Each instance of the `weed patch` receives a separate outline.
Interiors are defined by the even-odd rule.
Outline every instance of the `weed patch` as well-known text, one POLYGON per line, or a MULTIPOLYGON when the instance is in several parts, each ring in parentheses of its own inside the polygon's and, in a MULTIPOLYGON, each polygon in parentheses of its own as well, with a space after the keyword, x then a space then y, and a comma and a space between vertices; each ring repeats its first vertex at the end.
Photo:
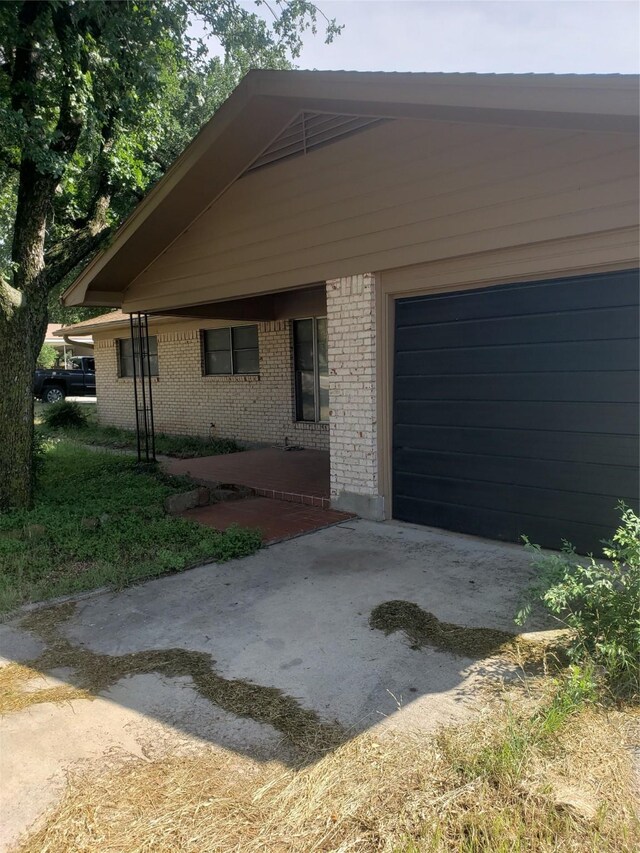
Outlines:
POLYGON ((288 769, 278 762, 262 764, 221 749, 206 749, 194 756, 130 762, 106 774, 90 772, 74 777, 63 800, 41 829, 24 842, 20 853, 65 853, 69 850, 110 849, 130 853, 145 850, 197 853, 206 849, 227 853, 322 851, 372 853, 544 853, 597 851, 601 853, 629 853, 637 849, 638 827, 631 803, 631 768, 625 741, 630 737, 628 717, 590 705, 576 707, 552 737, 532 740, 511 774, 505 774, 501 763, 486 760, 489 752, 501 748, 507 728, 528 730, 534 717, 544 715, 552 700, 550 680, 538 680, 530 689, 496 698, 476 723, 443 729, 434 737, 395 731, 364 734, 343 742, 335 750, 317 753, 315 762, 288 769))
MULTIPOLYGON (((36 422, 38 430, 45 436, 55 436, 86 445, 117 450, 137 450, 137 440, 135 431, 111 426, 100 425, 97 421, 95 408, 84 404, 70 403, 66 402, 38 408, 36 412, 36 422), (79 410, 82 418, 80 422, 68 422, 57 416, 55 406, 74 407, 79 410)), ((155 445, 157 454, 181 458, 188 458, 233 453, 242 449, 234 439, 220 438, 207 438, 196 436, 180 436, 157 433, 155 437, 155 445)))
POLYGON ((562 553, 546 553, 525 538, 525 547, 533 556, 533 563, 538 571, 538 577, 525 595, 524 603, 516 618, 518 625, 525 622, 534 603, 541 603, 546 610, 572 631, 572 641, 569 648, 569 657, 578 662, 590 662, 602 668, 608 679, 611 688, 620 693, 630 695, 640 695, 640 518, 629 508, 621 504, 621 522, 611 542, 604 544, 603 552, 610 562, 604 563, 592 558, 579 558, 571 544, 565 541, 562 553))
POLYGON ((133 458, 87 450, 65 441, 47 441, 42 455, 35 504, 32 509, 9 512, 0 516, 0 612, 26 603, 105 586, 120 588, 135 581, 190 567, 209 560, 222 561, 250 554, 260 547, 260 532, 234 528, 222 533, 184 519, 165 515, 162 507, 164 499, 170 494, 193 487, 188 481, 138 469, 133 458))

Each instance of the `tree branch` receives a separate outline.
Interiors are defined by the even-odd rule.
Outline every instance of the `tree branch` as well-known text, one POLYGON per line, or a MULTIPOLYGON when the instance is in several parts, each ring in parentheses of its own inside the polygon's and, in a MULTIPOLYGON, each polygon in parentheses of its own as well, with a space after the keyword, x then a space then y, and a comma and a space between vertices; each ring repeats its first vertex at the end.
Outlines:
POLYGON ((52 10, 52 18, 53 28, 60 46, 64 71, 58 120, 50 150, 57 153, 69 155, 73 154, 77 146, 84 123, 83 119, 73 106, 74 82, 77 78, 78 64, 78 58, 75 54, 78 37, 75 31, 71 15, 72 4, 64 2, 52 10))
POLYGON ((28 121, 34 116, 35 108, 31 91, 36 82, 37 70, 35 59, 36 47, 35 39, 32 28, 40 13, 44 11, 45 4, 38 2, 23 2, 18 17, 20 32, 20 38, 16 46, 10 87, 11 97, 11 107, 16 112, 21 112, 28 121))
POLYGON ((45 255, 45 277, 47 289, 51 290, 76 267, 91 256, 106 243, 112 232, 112 227, 104 227, 96 232, 87 226, 82 232, 77 232, 49 248, 45 255))
POLYGON ((25 296, 24 292, 13 287, 0 275, 0 311, 4 319, 9 319, 14 312, 21 307, 24 303, 25 296))

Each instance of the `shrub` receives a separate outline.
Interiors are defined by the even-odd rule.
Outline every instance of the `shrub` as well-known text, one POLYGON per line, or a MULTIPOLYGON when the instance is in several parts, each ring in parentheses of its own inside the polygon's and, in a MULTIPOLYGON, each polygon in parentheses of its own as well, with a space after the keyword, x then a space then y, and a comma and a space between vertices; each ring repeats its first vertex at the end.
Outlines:
POLYGON ((82 428, 86 426, 88 422, 87 414, 82 409, 78 403, 64 400, 49 405, 44 411, 42 416, 45 423, 50 429, 82 428))
POLYGON ((568 654, 576 661, 591 661, 603 669, 611 685, 624 691, 636 692, 640 691, 640 518, 629 508, 621 504, 621 523, 611 541, 602 550, 611 563, 606 564, 593 558, 579 558, 571 544, 566 541, 560 554, 544 554, 540 547, 525 539, 525 546, 534 556, 534 565, 539 571, 538 578, 525 594, 525 603, 516 617, 516 623, 524 624, 534 602, 541 602, 546 609, 574 632, 568 654))
POLYGON ((46 369, 52 369, 56 362, 58 357, 58 351, 51 344, 43 344, 37 359, 37 366, 46 369))

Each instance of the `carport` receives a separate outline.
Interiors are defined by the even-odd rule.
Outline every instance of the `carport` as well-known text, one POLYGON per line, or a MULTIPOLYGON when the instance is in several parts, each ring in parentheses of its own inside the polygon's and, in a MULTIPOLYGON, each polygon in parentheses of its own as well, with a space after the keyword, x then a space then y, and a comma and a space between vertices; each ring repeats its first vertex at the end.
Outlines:
MULTIPOLYGON (((251 72, 101 254, 64 294, 65 304, 108 305, 153 317, 193 318, 189 327, 166 336, 165 363, 183 354, 186 366, 153 387, 154 403, 164 393, 166 421, 186 432, 194 421, 181 413, 200 412, 198 427, 221 424, 226 406, 249 413, 234 435, 240 440, 251 431, 248 419, 266 426, 270 444, 295 435, 300 444, 329 451, 331 508, 378 520, 395 518, 513 541, 524 535, 555 549, 568 537, 581 551, 595 550, 615 529, 619 499, 638 507, 638 77, 609 75, 484 75, 258 71, 251 72), (263 322, 259 372, 246 384, 210 384, 200 358, 206 318, 221 323, 263 322), (321 404, 301 415, 299 388, 286 377, 296 363, 291 326, 306 319, 323 328, 322 377, 321 404), (267 388, 277 371, 282 378, 278 400, 267 388)), ((96 350, 117 389, 115 340, 96 350)))

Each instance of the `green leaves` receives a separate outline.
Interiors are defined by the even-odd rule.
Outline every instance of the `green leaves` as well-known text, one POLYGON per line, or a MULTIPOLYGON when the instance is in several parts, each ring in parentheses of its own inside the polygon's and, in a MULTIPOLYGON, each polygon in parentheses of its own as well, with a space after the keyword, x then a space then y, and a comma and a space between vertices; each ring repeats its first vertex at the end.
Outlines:
POLYGON ((37 499, 33 510, 18 510, 0 515, 0 612, 22 603, 107 585, 121 587, 138 580, 213 560, 222 561, 251 554, 261 546, 259 531, 232 528, 222 533, 187 520, 166 515, 161 504, 167 495, 191 487, 190 483, 137 470, 134 458, 82 449, 63 441, 51 441, 44 448, 37 499), (83 521, 90 518, 100 523, 87 526, 83 521))
POLYGON ((55 365, 58 354, 56 349, 50 344, 44 343, 41 349, 37 361, 38 366, 45 369, 51 369, 55 365))
MULTIPOLYGON (((20 199, 27 214, 33 202, 27 197, 35 188, 25 186, 19 168, 27 161, 35 165, 37 174, 50 177, 45 258, 51 247, 76 241, 83 229, 115 228, 168 168, 250 68, 290 68, 290 58, 299 55, 303 33, 320 19, 328 42, 340 29, 310 2, 292 1, 257 2, 253 13, 238 0, 146 0, 137 4, 104 0, 49 1, 38 3, 0 3, 0 273, 10 281, 21 260, 11 255, 12 233, 20 199)), ((46 287, 58 289, 63 278, 47 278, 46 287)), ((52 301, 58 320, 65 317, 52 301)), ((78 271, 78 267, 64 272, 68 277, 78 271)))
POLYGON ((574 638, 570 651, 575 660, 590 660, 603 668, 612 684, 624 691, 640 692, 640 520, 631 509, 620 503, 621 522, 612 540, 603 550, 611 564, 599 562, 592 557, 579 559, 570 543, 566 543, 560 554, 546 553, 525 539, 525 547, 533 556, 533 564, 539 571, 538 577, 529 589, 523 606, 517 615, 516 622, 522 624, 528 618, 533 602, 540 602, 552 614, 573 630, 574 638))

